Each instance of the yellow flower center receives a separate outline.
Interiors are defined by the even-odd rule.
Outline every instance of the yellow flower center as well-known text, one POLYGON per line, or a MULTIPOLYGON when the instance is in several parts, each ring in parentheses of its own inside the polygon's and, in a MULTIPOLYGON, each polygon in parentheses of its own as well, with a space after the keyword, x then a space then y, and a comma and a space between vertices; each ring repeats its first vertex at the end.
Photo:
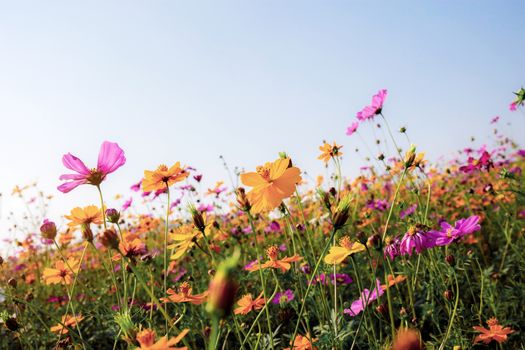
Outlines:
POLYGON ((257 172, 264 180, 268 181, 272 180, 270 178, 270 168, 267 166, 258 166, 256 170, 257 172))
POLYGON ((183 296, 187 296, 191 295, 192 288, 191 287, 188 282, 183 282, 179 287, 179 293, 185 295, 183 296))
POLYGON ((351 249, 352 248, 352 244, 348 236, 343 236, 339 241, 340 246, 347 249, 351 249))
POLYGON ((279 251, 276 245, 269 247, 266 251, 268 257, 272 260, 276 260, 278 256, 279 251))

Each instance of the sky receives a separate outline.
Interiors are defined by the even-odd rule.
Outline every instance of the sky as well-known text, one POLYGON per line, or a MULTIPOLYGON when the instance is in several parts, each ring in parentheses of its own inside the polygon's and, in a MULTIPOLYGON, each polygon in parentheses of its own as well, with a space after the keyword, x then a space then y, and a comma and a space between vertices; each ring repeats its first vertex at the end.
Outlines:
MULTIPOLYGON (((100 144, 105 140, 117 142, 125 151, 128 162, 102 185, 110 204, 115 193, 129 193, 129 186, 139 180, 144 170, 180 161, 203 172, 206 185, 228 177, 219 156, 223 155, 231 168, 237 166, 249 169, 276 158, 279 151, 286 151, 300 168, 313 175, 324 173, 322 162, 316 159, 323 139, 344 145, 343 174, 354 175, 364 161, 352 151, 356 147, 364 148, 361 138, 345 136, 345 129, 379 89, 389 89, 384 112, 393 130, 406 125, 411 140, 431 159, 453 155, 475 135, 479 145, 492 134, 489 119, 500 114, 506 134, 522 142, 525 129, 525 114, 508 112, 513 93, 525 83, 522 1, 209 1, 20 1, 0 2, 0 194, 0 237, 7 237, 7 212, 23 212, 22 204, 10 195, 12 187, 36 181, 44 192, 55 196, 48 215, 55 220, 75 206, 97 203, 96 190, 85 185, 66 195, 57 192, 58 177, 65 172, 60 156, 70 151, 94 168, 100 144)), ((373 136, 363 131, 363 140, 372 146, 373 136)))

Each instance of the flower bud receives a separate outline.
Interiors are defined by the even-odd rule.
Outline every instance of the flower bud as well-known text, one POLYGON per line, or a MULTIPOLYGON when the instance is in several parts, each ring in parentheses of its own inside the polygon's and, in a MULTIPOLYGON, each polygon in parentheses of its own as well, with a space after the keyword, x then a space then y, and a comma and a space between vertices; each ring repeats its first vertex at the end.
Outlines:
POLYGON ((109 248, 117 250, 119 245, 119 239, 115 229, 111 228, 110 229, 106 229, 100 237, 99 235, 99 240, 104 247, 109 248))
POLYGON ((192 216, 195 227, 201 232, 204 232, 205 228, 205 224, 204 219, 201 213, 192 205, 190 205, 189 208, 190 212, 192 216))
POLYGON ((408 328, 400 328, 397 332, 394 341, 392 345, 391 350, 408 350, 406 349, 415 350, 420 350, 424 348, 420 333, 417 330, 408 328))
POLYGON ((445 298, 445 299, 449 300, 449 301, 453 299, 453 292, 450 290, 446 290, 443 294, 443 295, 445 298))
POLYGON ((120 218, 120 214, 118 210, 113 208, 110 208, 106 210, 105 214, 107 218, 108 222, 112 223, 117 224, 120 218))
POLYGON ((379 235, 378 234, 374 234, 368 238, 366 245, 369 248, 380 248, 381 239, 379 235))
POLYGON ((6 319, 4 323, 6 328, 11 331, 13 332, 17 331, 20 327, 19 323, 17 322, 16 318, 12 317, 10 317, 6 319))
POLYGON ((17 280, 14 278, 10 278, 7 283, 9 283, 7 284, 13 288, 16 288, 17 286, 17 280))
POLYGON ((345 225, 349 217, 350 204, 351 200, 350 196, 348 195, 341 199, 336 209, 335 215, 333 217, 332 222, 334 227, 334 231, 339 229, 345 225))
POLYGON ((413 164, 416 157, 416 146, 412 144, 407 152, 405 156, 404 161, 405 168, 410 168, 413 164))
POLYGON ((93 233, 92 231, 89 223, 85 223, 81 225, 81 229, 83 238, 88 242, 92 242, 93 240, 93 233))
POLYGON ((452 255, 448 255, 445 257, 445 261, 451 266, 453 266, 455 261, 454 256, 452 255))
POLYGON ((245 189, 243 187, 239 187, 236 192, 236 198, 241 210, 245 211, 246 212, 250 211, 251 207, 251 205, 246 195, 245 189))
POLYGON ((2 266, 4 261, 4 260, 0 255, 0 266, 2 266))
POLYGON ((240 255, 240 251, 236 249, 231 257, 221 262, 209 286, 209 296, 208 303, 206 307, 207 311, 222 317, 226 316, 230 313, 235 301, 235 296, 238 286, 237 282, 233 278, 233 273, 237 267, 240 255))
POLYGON ((51 240, 54 240, 57 234, 57 229, 55 223, 46 219, 45 219, 43 223, 40 227, 40 231, 43 238, 51 240))

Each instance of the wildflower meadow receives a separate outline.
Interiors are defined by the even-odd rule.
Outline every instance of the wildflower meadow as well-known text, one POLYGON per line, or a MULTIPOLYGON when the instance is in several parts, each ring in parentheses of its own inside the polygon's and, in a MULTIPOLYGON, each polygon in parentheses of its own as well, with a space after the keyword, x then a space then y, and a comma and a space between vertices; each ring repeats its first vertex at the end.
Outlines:
MULTIPOLYGON (((345 176, 340 165, 355 152, 334 141, 319 144, 319 153, 310 155, 326 166, 328 176, 308 177, 285 149, 271 159, 260 159, 256 169, 233 170, 223 161, 229 176, 208 189, 201 186, 204 175, 181 159, 166 159, 164 163, 135 175, 137 180, 118 200, 105 197, 105 184, 119 180, 119 168, 126 166, 126 151, 114 139, 101 143, 97 164, 85 164, 71 148, 62 152, 63 174, 56 174, 58 192, 66 196, 81 186, 89 187, 91 205, 73 207, 61 217, 48 217, 47 208, 52 198, 39 190, 38 183, 15 186, 11 195, 26 206, 24 222, 12 222, 12 231, 22 231, 24 239, 10 239, 11 253, 0 257, 0 349, 378 349, 525 349, 525 184, 525 149, 498 130, 499 116, 487 121, 495 131, 481 148, 461 148, 456 158, 430 162, 425 157, 425 151, 410 143, 410 126, 391 130, 388 89, 379 90, 341 133, 341 139, 357 137, 362 129, 382 129, 389 143, 374 140, 380 153, 368 152, 358 177, 345 176)), ((511 114, 523 119, 525 91, 522 87, 509 100, 511 114)))

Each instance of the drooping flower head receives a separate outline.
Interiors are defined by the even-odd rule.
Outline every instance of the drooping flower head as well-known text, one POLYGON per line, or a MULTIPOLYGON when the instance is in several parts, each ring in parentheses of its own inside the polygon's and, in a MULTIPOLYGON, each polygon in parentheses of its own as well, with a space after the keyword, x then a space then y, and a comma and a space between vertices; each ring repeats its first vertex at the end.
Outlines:
POLYGON ((117 143, 113 143, 105 140, 101 146, 98 158, 97 167, 89 170, 84 163, 78 158, 70 153, 64 155, 62 161, 65 167, 77 173, 75 174, 64 174, 60 176, 59 180, 67 180, 62 185, 58 186, 58 190, 64 193, 67 193, 82 184, 90 184, 95 186, 99 186, 101 182, 105 179, 107 175, 113 172, 126 163, 126 159, 123 150, 119 147, 117 143))
POLYGON ((419 254, 425 249, 433 247, 434 245, 433 241, 430 238, 423 230, 415 226, 411 226, 405 234, 401 240, 399 250, 401 254, 406 255, 412 255, 414 249, 419 254))
POLYGON ((269 211, 274 209, 279 206, 284 199, 290 197, 296 189, 296 185, 301 181, 300 170, 296 167, 292 166, 290 158, 282 158, 273 162, 269 162, 262 166, 257 167, 256 172, 245 173, 240 175, 241 180, 244 185, 254 187, 246 195, 251 205, 251 212, 255 214, 264 211, 269 211))
POLYGON ((376 115, 381 113, 383 105, 387 95, 387 90, 382 88, 377 94, 373 96, 371 105, 364 107, 361 111, 357 113, 357 119, 361 121, 370 120, 376 115))

